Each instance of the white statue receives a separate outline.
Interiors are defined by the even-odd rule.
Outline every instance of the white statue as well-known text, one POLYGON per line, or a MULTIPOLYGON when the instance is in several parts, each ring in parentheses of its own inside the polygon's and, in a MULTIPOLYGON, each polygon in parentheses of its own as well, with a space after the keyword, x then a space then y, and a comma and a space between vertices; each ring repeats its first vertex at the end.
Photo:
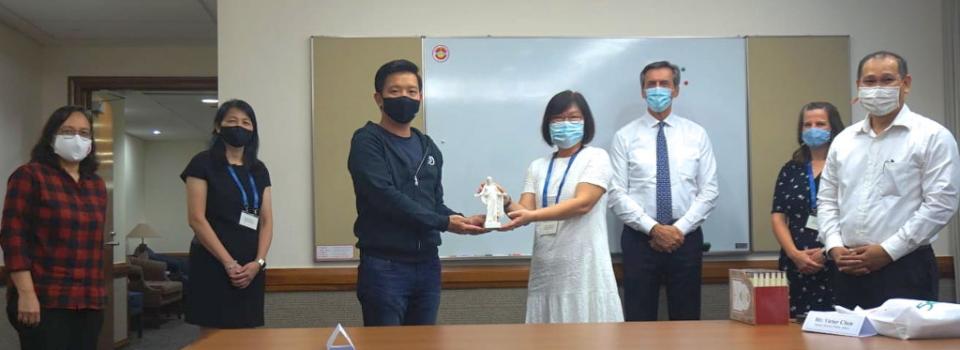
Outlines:
POLYGON ((504 212, 504 199, 507 195, 500 192, 499 188, 494 182, 491 177, 487 177, 485 182, 482 187, 481 191, 474 196, 479 198, 486 206, 486 219, 484 224, 484 228, 493 229, 501 227, 501 218, 506 216, 504 212))

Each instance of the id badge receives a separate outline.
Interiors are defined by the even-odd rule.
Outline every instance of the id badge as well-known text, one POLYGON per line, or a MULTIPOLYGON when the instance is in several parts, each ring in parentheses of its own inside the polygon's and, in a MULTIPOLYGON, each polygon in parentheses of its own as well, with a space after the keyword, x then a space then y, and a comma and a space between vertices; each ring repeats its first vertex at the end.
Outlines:
POLYGON ((544 221, 542 222, 536 222, 536 232, 537 236, 556 235, 558 232, 560 221, 544 221))
POLYGON ((809 215, 806 223, 805 228, 810 230, 819 231, 817 217, 814 215, 809 215))
POLYGON ((259 217, 256 215, 242 211, 241 212, 239 223, 240 225, 254 230, 258 230, 259 217))
MULTIPOLYGON (((559 221, 544 221, 535 223, 535 232, 537 236, 556 235, 559 229, 559 221)), ((556 202, 556 196, 549 195, 551 196, 547 196, 547 203, 552 204, 556 202)))

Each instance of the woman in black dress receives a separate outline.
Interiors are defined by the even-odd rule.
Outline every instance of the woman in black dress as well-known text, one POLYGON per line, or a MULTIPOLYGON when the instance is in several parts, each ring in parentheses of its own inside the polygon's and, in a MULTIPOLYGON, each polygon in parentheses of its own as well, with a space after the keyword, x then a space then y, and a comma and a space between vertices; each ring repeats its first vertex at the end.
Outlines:
POLYGON ((779 262, 779 268, 787 273, 790 291, 790 312, 792 318, 810 311, 832 310, 834 298, 830 279, 836 268, 833 262, 826 260, 822 243, 818 241, 818 230, 816 218, 816 196, 820 173, 823 168, 830 142, 844 127, 836 107, 828 102, 811 102, 801 109, 797 130, 797 138, 801 146, 794 153, 792 159, 782 167, 775 186, 772 214, 773 232, 781 247, 779 262))
POLYGON ((186 286, 186 322, 206 328, 247 328, 263 326, 264 288, 266 257, 272 238, 272 214, 271 185, 268 171, 263 163, 257 159, 259 139, 256 117, 252 107, 242 100, 231 100, 221 104, 214 122, 214 135, 210 149, 201 152, 194 157, 180 176, 186 182, 187 194, 188 221, 196 236, 191 244, 189 259, 191 274, 186 286))

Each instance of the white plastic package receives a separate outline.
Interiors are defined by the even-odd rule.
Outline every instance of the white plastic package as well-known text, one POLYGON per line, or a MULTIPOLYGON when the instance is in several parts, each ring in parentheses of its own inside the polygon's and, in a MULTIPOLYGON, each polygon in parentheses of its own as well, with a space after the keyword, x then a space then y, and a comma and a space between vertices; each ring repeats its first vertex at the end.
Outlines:
POLYGON ((879 334, 900 339, 951 338, 960 337, 960 305, 956 304, 908 299, 890 299, 879 307, 867 310, 858 307, 854 310, 850 310, 837 306, 837 311, 841 313, 851 313, 865 315, 879 334))

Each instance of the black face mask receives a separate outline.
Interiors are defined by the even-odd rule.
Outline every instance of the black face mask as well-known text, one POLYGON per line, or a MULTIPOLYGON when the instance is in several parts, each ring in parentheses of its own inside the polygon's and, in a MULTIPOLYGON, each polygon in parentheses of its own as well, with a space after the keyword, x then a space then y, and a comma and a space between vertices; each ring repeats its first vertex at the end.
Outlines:
POLYGON ((231 127, 221 127, 219 135, 226 143, 234 147, 244 147, 252 140, 253 132, 242 127, 236 126, 231 127))
POLYGON ((406 124, 411 122, 414 118, 420 107, 420 101, 404 96, 391 98, 383 98, 383 103, 382 110, 393 120, 401 124, 406 124))

